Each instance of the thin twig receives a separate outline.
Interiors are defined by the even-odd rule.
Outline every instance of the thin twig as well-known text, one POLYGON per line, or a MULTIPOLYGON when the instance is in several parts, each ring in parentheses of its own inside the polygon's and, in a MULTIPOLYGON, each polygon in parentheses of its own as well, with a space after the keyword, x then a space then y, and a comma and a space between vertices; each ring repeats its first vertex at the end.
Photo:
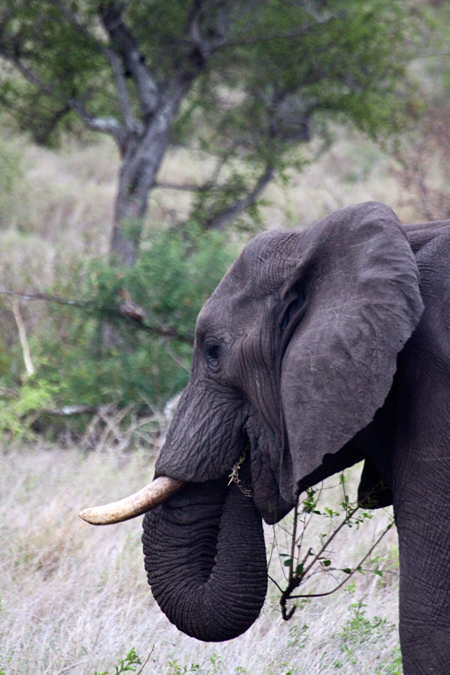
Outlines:
POLYGON ((268 579, 277 587, 280 592, 283 592, 283 590, 278 583, 272 576, 268 574, 268 579))
POLYGON ((318 553, 315 555, 313 560, 309 566, 304 570, 304 577, 308 573, 316 562, 325 551, 328 547, 331 542, 359 509, 361 507, 357 506, 350 512, 340 524, 333 532, 328 538, 322 546, 318 553))
POLYGON ((143 673, 144 668, 150 659, 151 656, 155 648, 155 645, 153 645, 151 649, 149 654, 146 659, 142 665, 141 669, 135 674, 137 675, 141 675, 142 671, 143 673))
POLYGON ((290 599, 306 598, 315 597, 324 597, 330 595, 340 589, 353 575, 361 566, 367 559, 386 534, 391 528, 392 524, 390 523, 385 529, 360 562, 345 578, 340 584, 330 591, 322 593, 314 594, 307 594, 293 595, 288 598, 290 599))
POLYGON ((28 377, 34 374, 35 370, 31 357, 31 354, 27 338, 25 326, 20 312, 19 299, 15 296, 12 300, 12 309, 19 335, 19 340, 22 348, 24 363, 28 377))

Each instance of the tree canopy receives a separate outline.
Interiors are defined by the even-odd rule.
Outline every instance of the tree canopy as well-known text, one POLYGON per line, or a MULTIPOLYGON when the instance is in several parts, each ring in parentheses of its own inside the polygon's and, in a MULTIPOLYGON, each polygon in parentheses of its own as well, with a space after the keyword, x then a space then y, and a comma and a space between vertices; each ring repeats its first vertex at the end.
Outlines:
POLYGON ((204 228, 220 230, 254 204, 269 181, 293 163, 292 149, 322 131, 329 119, 349 120, 372 136, 398 128, 409 101, 405 91, 405 68, 414 52, 414 31, 402 0, 176 0, 169 3, 158 0, 9 0, 0 11, 0 101, 22 128, 30 131, 39 143, 57 143, 63 131, 78 132, 82 126, 114 137, 121 159, 111 247, 123 263, 133 264, 138 256, 142 221, 146 212, 149 193, 154 189, 187 189, 194 194, 190 218, 204 228), (159 184, 157 174, 168 148, 185 144, 210 158, 210 174, 197 185, 159 184))

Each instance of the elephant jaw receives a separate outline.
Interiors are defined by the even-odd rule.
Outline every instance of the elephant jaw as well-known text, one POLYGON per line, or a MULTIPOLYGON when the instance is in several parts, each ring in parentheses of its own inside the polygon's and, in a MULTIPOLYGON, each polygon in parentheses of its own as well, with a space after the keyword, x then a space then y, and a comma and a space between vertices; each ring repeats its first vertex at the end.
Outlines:
POLYGON ((104 525, 116 523, 128 520, 138 516, 157 507, 168 499, 181 488, 184 482, 163 476, 155 479, 149 484, 137 492, 123 499, 103 506, 88 508, 84 510, 79 514, 80 518, 93 525, 104 525))

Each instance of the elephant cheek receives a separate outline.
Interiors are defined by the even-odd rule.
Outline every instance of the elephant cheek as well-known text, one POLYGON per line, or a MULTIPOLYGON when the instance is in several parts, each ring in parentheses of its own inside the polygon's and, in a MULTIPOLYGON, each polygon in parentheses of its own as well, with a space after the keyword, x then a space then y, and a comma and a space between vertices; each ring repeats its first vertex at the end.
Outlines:
POLYGON ((241 400, 231 396, 214 399, 203 390, 192 386, 185 391, 176 415, 169 429, 165 443, 157 460, 155 470, 155 477, 166 476, 186 482, 204 482, 221 478, 229 473, 242 452, 244 442, 243 427, 246 416, 246 408, 241 400))
MULTIPOLYGON (((188 635, 204 641, 224 641, 238 636, 248 629, 259 615, 267 590, 267 568, 261 519, 251 497, 245 496, 234 483, 224 494, 215 494, 215 503, 200 497, 201 504, 186 507, 186 502, 179 505, 165 505, 145 516, 143 541, 147 574, 154 597, 171 622, 188 635)), ((205 498, 210 485, 189 485, 186 492, 203 491, 205 498)))

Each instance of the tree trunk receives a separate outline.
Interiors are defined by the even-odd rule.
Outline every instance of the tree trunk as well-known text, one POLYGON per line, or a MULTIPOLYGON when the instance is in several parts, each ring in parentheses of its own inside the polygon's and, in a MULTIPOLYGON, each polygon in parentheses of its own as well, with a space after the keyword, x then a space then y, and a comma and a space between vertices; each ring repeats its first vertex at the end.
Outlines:
POLYGON ((184 95, 184 90, 180 86, 161 106, 141 135, 137 136, 135 132, 129 133, 122 152, 122 164, 119 177, 119 185, 115 203, 114 220, 111 242, 111 252, 117 255, 119 261, 129 266, 134 264, 138 255, 143 219, 146 215, 149 195, 155 182, 157 173, 169 144, 169 136, 170 128, 178 111, 179 105, 184 95))
POLYGON ((146 214, 149 196, 157 174, 168 145, 168 130, 164 133, 155 134, 149 139, 144 136, 137 141, 131 138, 123 158, 119 176, 119 184, 115 202, 113 225, 110 250, 119 262, 128 266, 133 266, 138 256, 143 220, 146 214))
POLYGON ((171 80, 160 95, 155 110, 144 117, 145 121, 142 127, 133 126, 127 131, 125 139, 120 142, 122 157, 122 166, 120 171, 118 192, 115 205, 114 222, 111 243, 111 252, 117 255, 120 261, 131 266, 137 260, 143 219, 147 210, 149 194, 155 183, 157 174, 170 142, 170 132, 179 110, 180 105, 204 67, 204 59, 195 46, 186 55, 185 63, 174 74, 171 80))

